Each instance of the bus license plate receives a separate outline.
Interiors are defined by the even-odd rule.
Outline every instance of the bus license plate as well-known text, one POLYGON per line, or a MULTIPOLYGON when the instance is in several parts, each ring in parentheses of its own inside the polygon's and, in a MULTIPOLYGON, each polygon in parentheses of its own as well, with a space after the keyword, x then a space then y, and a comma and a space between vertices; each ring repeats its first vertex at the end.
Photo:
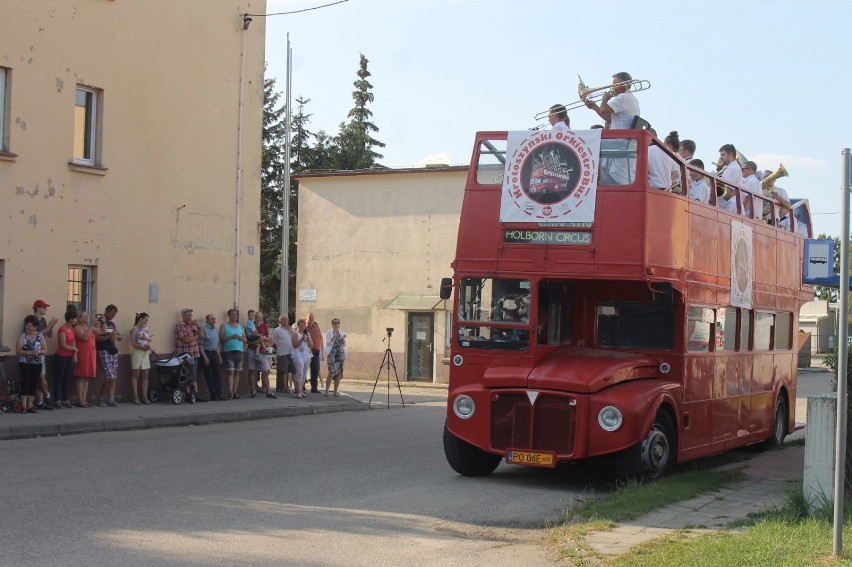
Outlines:
POLYGON ((555 453, 551 452, 511 450, 510 450, 507 453, 506 462, 512 464, 517 464, 530 466, 551 467, 555 467, 555 453))

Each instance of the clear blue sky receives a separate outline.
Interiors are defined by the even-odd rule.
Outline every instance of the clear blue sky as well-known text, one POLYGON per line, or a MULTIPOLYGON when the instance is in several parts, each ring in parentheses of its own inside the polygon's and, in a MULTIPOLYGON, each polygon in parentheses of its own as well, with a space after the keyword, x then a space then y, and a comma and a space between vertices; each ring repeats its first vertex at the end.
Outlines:
MULTIPOLYGON (((395 168, 433 163, 468 164, 476 130, 519 130, 534 126, 533 115, 555 103, 575 101, 578 72, 589 86, 607 85, 615 72, 626 71, 653 84, 650 90, 638 93, 643 115, 662 136, 673 130, 698 143, 696 155, 707 163, 717 160, 720 145, 731 142, 760 168, 774 170, 783 162, 791 176, 778 182, 792 197, 809 198, 817 232, 840 234, 841 149, 852 146, 852 112, 848 104, 852 75, 852 1, 750 0, 742 3, 694 1, 677 3, 658 0, 593 2, 551 0, 351 0, 339 5, 304 13, 267 18, 267 76, 276 78, 283 93, 286 73, 286 35, 289 31, 293 55, 293 93, 310 99, 311 129, 335 134, 353 103, 351 95, 361 52, 368 58, 375 101, 370 107, 379 130, 376 137, 387 144, 382 164, 395 168)), ((298 10, 334 0, 267 0, 267 13, 298 10)), ((599 121, 591 110, 581 109, 571 113, 572 128, 582 130, 599 121)))

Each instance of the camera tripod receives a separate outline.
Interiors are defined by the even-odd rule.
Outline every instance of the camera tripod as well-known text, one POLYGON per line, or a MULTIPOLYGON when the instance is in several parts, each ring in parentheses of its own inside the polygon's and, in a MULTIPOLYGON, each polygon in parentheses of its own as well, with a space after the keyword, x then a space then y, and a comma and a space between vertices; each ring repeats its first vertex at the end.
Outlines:
POLYGON ((379 368, 370 398, 368 402, 368 407, 371 407, 371 403, 380 377, 383 369, 386 369, 387 389, 387 409, 389 409, 390 401, 390 373, 392 368, 396 381, 402 406, 405 407, 404 399, 403 398, 396 368, 392 351, 390 345, 390 339, 394 329, 389 327, 386 329, 387 335, 381 342, 387 341, 387 347, 385 350, 383 360, 379 368))

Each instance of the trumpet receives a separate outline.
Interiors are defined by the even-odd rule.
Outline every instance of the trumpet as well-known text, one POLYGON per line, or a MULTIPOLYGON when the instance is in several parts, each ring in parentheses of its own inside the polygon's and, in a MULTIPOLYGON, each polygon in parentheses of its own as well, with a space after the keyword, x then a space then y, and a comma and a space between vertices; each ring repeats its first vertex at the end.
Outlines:
MULTIPOLYGON (((635 92, 647 90, 651 87, 650 81, 644 80, 637 80, 625 81, 597 87, 589 87, 583 82, 582 78, 578 75, 579 82, 578 87, 578 94, 581 99, 572 103, 564 105, 566 111, 577 109, 585 106, 587 101, 597 101, 603 98, 606 92, 613 92, 616 87, 624 87, 635 92)), ((553 112, 549 109, 538 113, 533 117, 536 121, 545 119, 553 112)))

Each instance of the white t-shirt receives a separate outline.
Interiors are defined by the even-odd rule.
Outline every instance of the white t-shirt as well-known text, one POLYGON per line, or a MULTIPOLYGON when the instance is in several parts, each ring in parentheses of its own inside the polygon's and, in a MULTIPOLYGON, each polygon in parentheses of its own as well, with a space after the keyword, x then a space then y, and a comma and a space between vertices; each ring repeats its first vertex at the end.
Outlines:
POLYGON ((689 197, 704 203, 709 203, 710 195, 710 191, 709 187, 703 178, 701 178, 694 182, 693 182, 689 189, 689 197))
POLYGON ((719 198, 718 201, 718 207, 729 212, 733 213, 737 213, 737 207, 736 198, 733 194, 729 199, 719 198))
POLYGON ((742 170, 740 164, 735 160, 729 163, 722 174, 721 179, 730 183, 739 183, 743 180, 742 174, 742 170))
POLYGON ((789 202, 790 200, 786 190, 776 185, 772 187, 771 191, 775 191, 774 192, 785 200, 789 202))
POLYGON ((632 127, 634 117, 640 114, 640 109, 638 101, 632 92, 628 91, 617 95, 607 102, 612 111, 610 129, 628 129, 632 127))
POLYGON ((291 355, 293 350, 292 341, 292 332, 289 327, 279 326, 274 329, 271 333, 271 337, 275 344, 278 356, 291 355))
POLYGON ((760 182, 756 176, 752 174, 747 177, 743 178, 742 185, 746 188, 759 195, 761 192, 760 182))
POLYGON ((556 131, 567 131, 570 129, 564 121, 560 121, 551 126, 551 130, 556 131))
POLYGON ((677 165, 660 147, 652 144, 648 150, 648 182, 650 187, 658 189, 670 190, 672 185, 672 176, 673 166, 676 171, 677 165))

